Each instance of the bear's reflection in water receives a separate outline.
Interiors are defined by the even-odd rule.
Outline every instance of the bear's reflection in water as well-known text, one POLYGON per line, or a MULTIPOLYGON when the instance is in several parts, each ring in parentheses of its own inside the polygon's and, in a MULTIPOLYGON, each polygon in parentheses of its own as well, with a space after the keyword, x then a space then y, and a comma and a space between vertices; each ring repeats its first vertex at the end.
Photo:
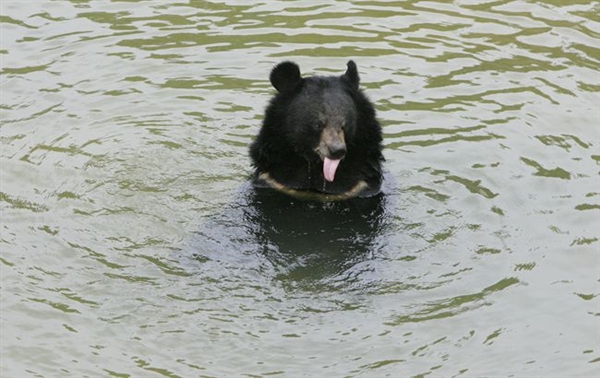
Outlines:
POLYGON ((368 198, 359 198, 335 202, 321 202, 296 199, 272 190, 247 187, 236 201, 209 218, 195 235, 193 246, 195 258, 206 268, 212 269, 212 274, 249 274, 271 275, 290 284, 301 283, 310 285, 349 279, 360 272, 362 263, 373 257, 373 251, 382 247, 380 235, 385 224, 385 197, 381 194, 368 198))

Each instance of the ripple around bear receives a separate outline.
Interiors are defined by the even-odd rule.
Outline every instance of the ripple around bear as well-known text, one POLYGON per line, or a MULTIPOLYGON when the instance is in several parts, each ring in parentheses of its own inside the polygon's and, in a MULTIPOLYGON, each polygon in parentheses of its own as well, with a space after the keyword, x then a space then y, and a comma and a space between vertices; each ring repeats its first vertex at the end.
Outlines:
POLYGON ((345 74, 338 76, 318 76, 302 78, 298 64, 287 61, 279 64, 271 71, 270 81, 278 92, 267 106, 262 127, 256 139, 250 147, 250 155, 255 167, 254 186, 259 187, 270 187, 292 195, 303 197, 318 193, 325 199, 340 199, 372 196, 379 193, 382 179, 381 166, 383 159, 381 151, 381 127, 376 119, 374 107, 359 88, 359 77, 355 63, 349 60, 345 74))

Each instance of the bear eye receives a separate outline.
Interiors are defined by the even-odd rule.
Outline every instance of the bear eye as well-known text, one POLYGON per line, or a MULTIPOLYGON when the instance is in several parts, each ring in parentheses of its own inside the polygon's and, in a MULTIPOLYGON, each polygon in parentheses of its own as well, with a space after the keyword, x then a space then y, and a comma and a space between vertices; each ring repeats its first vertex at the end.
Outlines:
POLYGON ((320 130, 324 128, 325 126, 324 122, 322 121, 317 121, 315 125, 315 128, 318 130, 320 130))

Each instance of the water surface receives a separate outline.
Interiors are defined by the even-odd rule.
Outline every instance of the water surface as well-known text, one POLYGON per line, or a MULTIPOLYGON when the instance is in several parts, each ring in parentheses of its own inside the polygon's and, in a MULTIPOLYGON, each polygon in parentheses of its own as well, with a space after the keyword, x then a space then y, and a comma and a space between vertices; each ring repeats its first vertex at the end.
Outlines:
POLYGON ((597 376, 600 372, 600 250, 600 154, 599 6, 595 1, 464 1, 453 2, 406 1, 184 2, 2 2, 1 9, 1 285, 1 376, 6 377, 102 376, 195 377, 264 376, 306 377, 597 376), (343 74, 347 59, 356 60, 364 89, 376 106, 384 131, 386 181, 383 195, 369 201, 331 204, 298 202, 267 193, 255 193, 247 183, 251 170, 247 149, 259 129, 264 107, 272 94, 268 72, 280 60, 296 60, 305 74, 343 74))

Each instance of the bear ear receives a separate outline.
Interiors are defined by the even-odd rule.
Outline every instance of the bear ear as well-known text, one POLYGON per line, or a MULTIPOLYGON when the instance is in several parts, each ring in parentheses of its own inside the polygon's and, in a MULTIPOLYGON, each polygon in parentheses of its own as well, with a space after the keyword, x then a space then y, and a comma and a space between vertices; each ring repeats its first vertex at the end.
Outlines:
POLYGON ((270 77, 270 81, 273 86, 281 93, 289 93, 293 91, 301 84, 302 80, 299 67, 296 63, 289 61, 285 61, 275 66, 271 72, 270 77))
POLYGON ((342 74, 342 78, 348 82, 354 89, 358 89, 360 80, 358 72, 357 67, 354 61, 350 60, 349 60, 347 64, 347 70, 343 76, 342 74))

